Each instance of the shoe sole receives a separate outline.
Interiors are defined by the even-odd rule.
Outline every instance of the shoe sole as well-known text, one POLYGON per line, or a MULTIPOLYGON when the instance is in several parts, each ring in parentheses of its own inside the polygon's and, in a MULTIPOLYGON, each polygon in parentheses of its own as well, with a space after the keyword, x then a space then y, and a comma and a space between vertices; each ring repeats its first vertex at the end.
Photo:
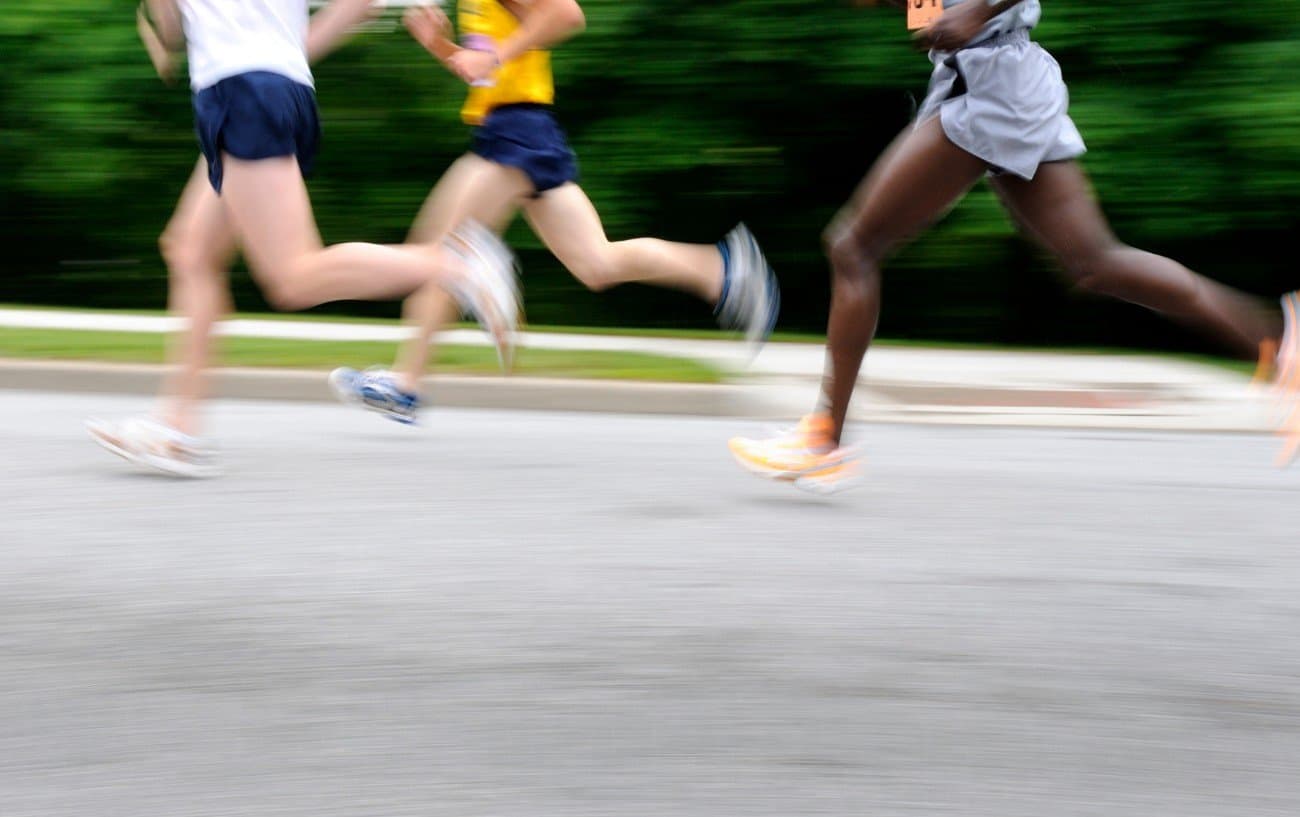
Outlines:
POLYGON ((857 460, 843 460, 833 465, 799 470, 795 471, 772 468, 752 461, 733 449, 729 449, 734 459, 745 470, 755 476, 771 481, 792 483, 795 487, 808 492, 823 495, 828 495, 851 489, 861 483, 860 468, 857 460), (844 468, 853 472, 835 479, 827 479, 827 472, 833 472, 844 468))
POLYGON ((137 454, 114 443, 107 433, 103 426, 88 420, 85 425, 89 436, 101 447, 132 464, 141 466, 175 478, 196 479, 206 479, 218 476, 222 473, 218 468, 184 464, 165 458, 147 454, 137 454))

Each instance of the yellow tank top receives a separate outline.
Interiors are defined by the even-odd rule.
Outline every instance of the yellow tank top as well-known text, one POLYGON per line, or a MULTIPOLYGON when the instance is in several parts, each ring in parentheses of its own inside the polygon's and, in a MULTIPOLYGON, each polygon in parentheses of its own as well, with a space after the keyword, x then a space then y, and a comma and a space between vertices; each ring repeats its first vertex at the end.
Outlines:
MULTIPOLYGON (((490 84, 471 88, 461 112, 463 121, 471 125, 479 125, 491 110, 502 105, 521 103, 552 104, 554 100, 554 89, 549 50, 532 50, 501 66, 490 78, 490 84)), ((519 20, 498 0, 458 0, 458 22, 463 45, 472 48, 485 37, 499 44, 519 28, 519 20)))

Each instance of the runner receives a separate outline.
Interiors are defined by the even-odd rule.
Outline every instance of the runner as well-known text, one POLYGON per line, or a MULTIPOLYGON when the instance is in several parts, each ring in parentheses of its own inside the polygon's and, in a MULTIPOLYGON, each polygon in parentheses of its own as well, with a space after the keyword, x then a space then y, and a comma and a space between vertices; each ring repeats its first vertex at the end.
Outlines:
POLYGON ((395 298, 435 284, 455 291, 457 301, 481 319, 501 345, 510 342, 518 311, 510 256, 493 234, 466 224, 437 245, 393 247, 355 243, 322 247, 303 180, 314 162, 320 132, 308 58, 325 54, 370 13, 370 0, 336 0, 308 21, 307 0, 181 0, 150 0, 138 15, 141 35, 158 72, 166 79, 175 67, 170 53, 187 46, 197 128, 203 156, 160 243, 170 271, 169 307, 190 321, 169 355, 178 367, 164 391, 167 396, 158 417, 133 418, 122 422, 88 421, 88 430, 98 443, 127 459, 179 476, 211 476, 216 470, 211 448, 194 435, 214 323, 231 308, 226 271, 237 245, 243 247, 251 268, 269 301, 281 309, 304 309, 330 300, 395 298))
POLYGON ((1213 335, 1247 359, 1263 350, 1267 360, 1279 346, 1284 382, 1295 382, 1298 335, 1288 330, 1283 344, 1283 316, 1277 309, 1204 278, 1173 261, 1126 246, 1116 239, 1094 198, 1086 175, 1076 160, 1086 148, 1067 112, 1068 93, 1056 61, 1029 38, 1041 15, 1039 0, 946 0, 941 9, 935 0, 905 3, 919 44, 929 49, 934 68, 928 94, 915 121, 877 161, 854 196, 831 223, 824 236, 834 283, 828 331, 828 364, 817 408, 790 431, 770 439, 733 438, 729 447, 742 466, 765 478, 790 481, 813 491, 834 491, 850 485, 859 468, 854 451, 841 445, 847 412, 863 357, 875 331, 880 308, 881 266, 891 253, 938 219, 984 175, 1023 231, 1052 253, 1078 287, 1136 303, 1213 335))
MULTIPOLYGON (((422 243, 438 242, 456 222, 469 218, 502 232, 520 208, 537 236, 575 277, 593 291, 625 283, 640 282, 683 290, 714 306, 722 325, 743 330, 750 341, 757 345, 771 333, 779 310, 779 289, 753 235, 741 224, 715 245, 692 245, 647 238, 609 242, 597 211, 577 182, 577 162, 552 112, 554 93, 549 48, 582 30, 586 19, 575 0, 461 0, 458 9, 462 45, 452 42, 450 22, 440 10, 414 7, 404 16, 410 34, 436 58, 471 87, 461 117, 474 128, 471 149, 448 169, 428 198, 411 231, 410 240, 422 243)), ((399 352, 393 371, 337 369, 329 379, 339 399, 369 408, 400 422, 413 423, 419 404, 419 381, 428 363, 434 333, 454 314, 442 289, 429 288, 407 300, 403 314, 417 331, 399 352)))

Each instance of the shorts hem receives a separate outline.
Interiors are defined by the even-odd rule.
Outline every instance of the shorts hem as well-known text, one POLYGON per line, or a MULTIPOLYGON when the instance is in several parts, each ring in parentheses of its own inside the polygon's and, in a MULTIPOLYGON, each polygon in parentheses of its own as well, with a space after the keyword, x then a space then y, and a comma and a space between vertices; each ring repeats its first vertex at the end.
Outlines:
POLYGON ((1069 152, 1063 155, 1051 154, 1039 160, 1030 168, 1026 169, 1023 165, 1018 168, 1005 166, 990 158, 989 152, 973 147, 963 135, 953 132, 957 129, 952 127, 945 116, 949 103, 945 102, 923 120, 918 119, 917 125, 938 115, 945 137, 957 147, 985 163, 990 168, 991 176, 1012 175, 1027 181, 1032 181, 1041 165, 1051 162, 1073 161, 1086 153, 1086 145, 1076 152, 1069 152))
POLYGON ((576 182, 578 178, 577 174, 560 178, 548 177, 542 179, 532 174, 525 161, 513 161, 489 153, 472 146, 468 152, 485 160, 498 165, 517 169, 524 173, 534 188, 532 195, 533 199, 539 197, 543 194, 571 182, 576 182))

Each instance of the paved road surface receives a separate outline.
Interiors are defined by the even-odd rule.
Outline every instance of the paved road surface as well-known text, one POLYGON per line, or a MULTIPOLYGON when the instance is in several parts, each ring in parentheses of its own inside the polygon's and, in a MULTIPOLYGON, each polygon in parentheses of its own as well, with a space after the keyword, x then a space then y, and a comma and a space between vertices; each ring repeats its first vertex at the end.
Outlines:
POLYGON ((722 444, 736 424, 711 420, 442 411, 415 432, 331 406, 228 403, 214 417, 231 473, 217 482, 179 483, 132 472, 83 438, 80 417, 143 408, 140 399, 0 394, 0 815, 22 817, 301 815, 308 817, 955 815, 974 817, 1297 815, 1300 798, 1300 471, 1273 472, 1267 438, 879 426, 861 429, 873 460, 868 487, 829 501, 754 480, 731 467, 722 444))

